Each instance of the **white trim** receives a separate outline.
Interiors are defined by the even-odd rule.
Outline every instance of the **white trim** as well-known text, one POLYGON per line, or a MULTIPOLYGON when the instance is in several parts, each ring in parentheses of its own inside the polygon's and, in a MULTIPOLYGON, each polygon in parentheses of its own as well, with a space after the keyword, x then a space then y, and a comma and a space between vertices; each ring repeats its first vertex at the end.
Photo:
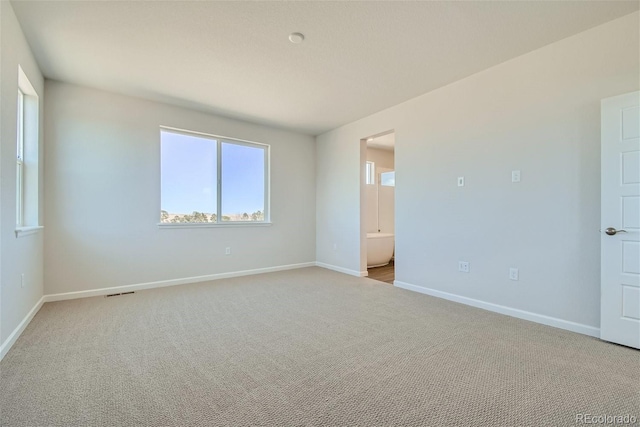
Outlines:
POLYGON ((35 89, 24 71, 20 65, 18 65, 18 89, 28 96, 39 97, 35 89))
POLYGON ((364 277, 368 275, 368 271, 361 271, 353 270, 341 267, 320 262, 316 262, 315 264, 316 266, 328 269, 346 274, 359 277, 364 277))
POLYGON ((21 334, 26 328, 33 318, 41 308, 45 301, 45 296, 40 298, 40 299, 20 323, 14 330, 0 347, 0 359, 1 361, 17 340, 21 334))
POLYGON ((433 289, 402 282, 395 280, 394 286, 400 288, 421 293, 459 303, 514 317, 582 334, 594 337, 599 338, 600 334, 599 328, 557 318, 521 310, 453 294, 433 289))
POLYGON ((211 228, 244 227, 268 227, 274 224, 270 222, 246 221, 229 221, 231 222, 209 223, 156 223, 159 229, 201 228, 211 228))
POLYGON ((215 140, 216 148, 216 223, 221 223, 222 211, 222 142, 218 139, 215 140))
POLYGON ((83 291, 53 294, 42 296, 36 304, 0 347, 0 361, 5 356, 40 309, 44 303, 49 302, 74 299, 104 295, 129 291, 155 288, 178 285, 236 277, 302 268, 316 266, 315 262, 302 263, 231 272, 160 281, 98 289, 83 291))
MULTIPOLYGON (((236 277, 296 269, 316 266, 359 277, 367 276, 367 271, 360 272, 320 262, 308 262, 302 263, 231 272, 167 280, 73 292, 44 295, 40 299, 0 347, 0 360, 2 360, 45 302, 50 302, 98 296, 135 290, 149 289, 236 277)), ((499 305, 411 284, 399 281, 394 281, 394 286, 400 288, 425 294, 506 315, 599 338, 600 332, 599 328, 499 305)))
POLYGON ((17 238, 25 236, 36 233, 43 229, 45 227, 41 226, 28 226, 24 227, 19 227, 15 229, 15 234, 17 238))
POLYGON ((139 290, 156 288, 179 285, 222 279, 236 277, 281 271, 315 266, 315 262, 308 262, 306 263, 292 264, 248 270, 191 277, 158 281, 104 288, 81 291, 44 295, 45 302, 75 299, 89 297, 99 296, 117 293, 139 290))
POLYGON ((190 130, 168 126, 160 125, 160 128, 169 132, 178 133, 182 134, 186 136, 191 136, 196 135, 212 139, 218 140, 233 141, 269 147, 270 145, 265 143, 249 140, 232 137, 227 137, 225 136, 208 133, 190 130))

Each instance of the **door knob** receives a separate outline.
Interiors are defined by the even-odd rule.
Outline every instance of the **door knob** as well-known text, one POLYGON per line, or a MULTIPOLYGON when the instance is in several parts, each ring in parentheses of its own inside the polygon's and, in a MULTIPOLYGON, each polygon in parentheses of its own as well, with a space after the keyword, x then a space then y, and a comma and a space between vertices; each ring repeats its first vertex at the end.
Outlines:
POLYGON ((608 235, 612 236, 616 234, 621 232, 625 232, 626 234, 626 230, 617 230, 613 227, 609 227, 605 229, 605 233, 608 235))

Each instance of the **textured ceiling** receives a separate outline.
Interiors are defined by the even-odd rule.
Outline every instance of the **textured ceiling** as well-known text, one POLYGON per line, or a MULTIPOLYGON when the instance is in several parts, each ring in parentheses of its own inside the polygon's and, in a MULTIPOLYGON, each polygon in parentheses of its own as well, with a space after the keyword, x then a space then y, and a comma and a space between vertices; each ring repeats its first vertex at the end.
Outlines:
POLYGON ((315 135, 389 107, 558 40, 637 10, 638 2, 593 1, 363 2, 218 2, 196 1, 12 1, 13 6, 34 53, 46 77, 194 108, 227 116, 299 131, 315 135), (288 34, 296 31, 306 34, 304 43, 296 45, 287 41, 288 34))

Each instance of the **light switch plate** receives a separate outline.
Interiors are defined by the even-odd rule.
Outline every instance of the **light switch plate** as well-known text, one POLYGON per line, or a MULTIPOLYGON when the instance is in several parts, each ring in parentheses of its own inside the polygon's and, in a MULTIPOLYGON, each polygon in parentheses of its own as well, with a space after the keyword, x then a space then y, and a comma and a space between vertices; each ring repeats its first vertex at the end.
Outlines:
POLYGON ((464 177, 458 177, 457 180, 457 184, 460 188, 461 187, 465 185, 464 182, 464 177))

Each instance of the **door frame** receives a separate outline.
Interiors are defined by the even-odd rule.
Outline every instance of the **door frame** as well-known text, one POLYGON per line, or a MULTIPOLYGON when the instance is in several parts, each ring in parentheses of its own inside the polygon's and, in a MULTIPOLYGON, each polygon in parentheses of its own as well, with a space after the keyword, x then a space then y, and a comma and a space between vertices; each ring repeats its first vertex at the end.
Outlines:
MULTIPOLYGON (((367 265, 367 241, 366 218, 366 176, 367 148, 367 141, 372 138, 375 138, 391 134, 396 132, 395 128, 394 128, 380 132, 364 137, 360 139, 360 276, 368 276, 367 265)), ((397 139, 395 139, 394 156, 397 146, 397 139)), ((394 212, 397 205, 396 200, 394 200, 394 212)), ((394 219, 394 229, 396 228, 395 217, 394 219)), ((394 171, 396 163, 394 158, 394 171)))

